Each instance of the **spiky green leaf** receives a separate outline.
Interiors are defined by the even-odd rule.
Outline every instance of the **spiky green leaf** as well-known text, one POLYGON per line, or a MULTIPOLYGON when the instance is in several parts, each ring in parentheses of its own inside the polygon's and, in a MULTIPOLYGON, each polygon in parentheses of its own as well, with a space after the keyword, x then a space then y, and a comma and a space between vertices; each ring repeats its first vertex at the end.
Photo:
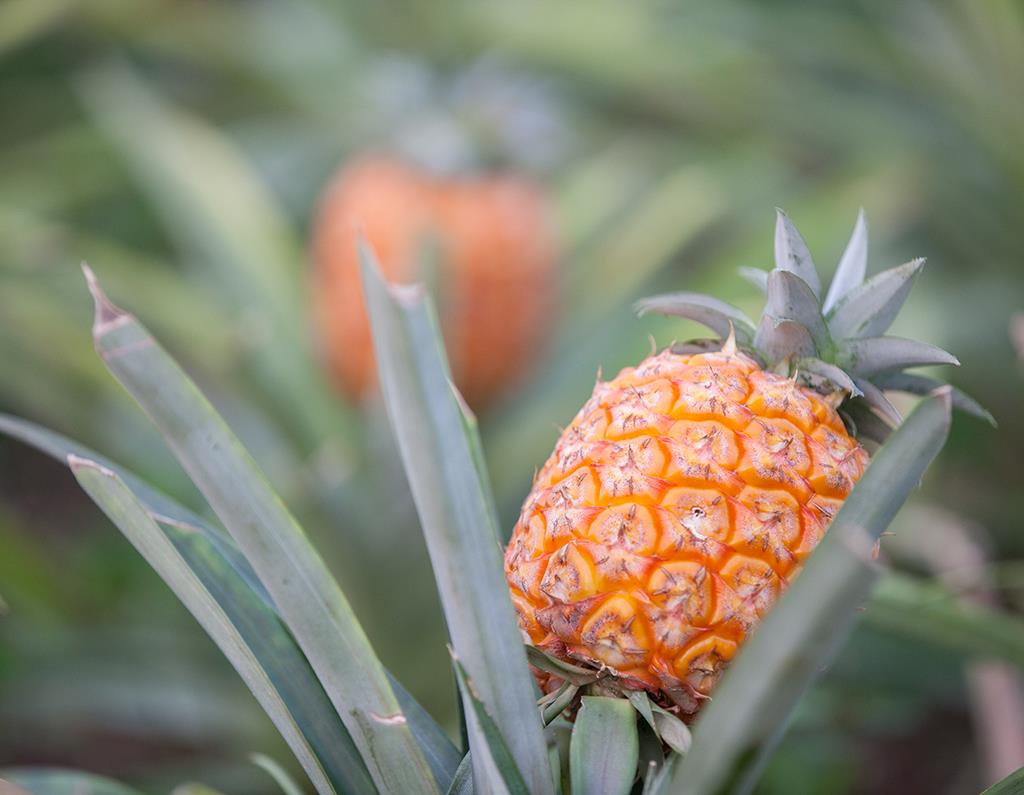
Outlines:
POLYGON ((94 341, 109 370, 148 413, 174 453, 252 565, 316 673, 361 754, 378 789, 388 793, 438 793, 438 789, 427 762, 411 732, 384 671, 342 591, 292 515, 271 488, 256 463, 196 386, 136 319, 111 303, 87 270, 96 305, 94 341))
POLYGON ((925 260, 919 258, 878 274, 852 290, 839 301, 827 316, 829 329, 836 339, 856 337, 876 337, 885 333, 892 324, 907 298, 917 275, 923 267, 925 260))
POLYGON ((865 280, 867 267, 868 245, 868 226, 864 209, 860 208, 853 231, 839 263, 822 306, 822 311, 827 314, 842 298, 865 280))
MULTIPOLYGON (((503 785, 509 795, 531 795, 530 790, 506 740, 497 724, 476 692, 474 685, 461 661, 453 655, 453 663, 460 692, 469 708, 468 715, 472 740, 475 734, 479 739, 473 749, 473 767, 474 779, 479 784, 483 779, 485 791, 499 791, 493 788, 497 784, 503 785), (482 752, 486 754, 487 764, 479 764, 482 752), (491 775, 496 775, 499 779, 492 779, 491 775)), ((547 756, 545 754, 544 765, 539 772, 551 782, 547 756)))
POLYGON ((265 771, 276 783, 284 795, 303 795, 302 790, 287 771, 275 760, 265 754, 253 753, 249 757, 253 764, 265 771))
POLYGON ((850 400, 843 404, 840 411, 853 426, 856 437, 862 441, 870 441, 880 444, 886 442, 894 427, 881 417, 864 401, 856 400, 850 400))
POLYGON ((819 355, 826 355, 831 352, 832 344, 831 338, 820 310, 818 299, 803 279, 788 271, 775 270, 769 274, 767 282, 767 301, 764 312, 775 321, 790 320, 806 328, 819 355))
MULTIPOLYGON (((431 305, 420 288, 390 286, 384 281, 371 251, 363 244, 360 251, 364 286, 385 401, 417 506, 453 644, 474 685, 476 693, 507 740, 514 759, 536 795, 552 792, 545 745, 533 695, 532 679, 504 576, 496 513, 483 483, 464 420, 450 385, 450 378, 431 305)), ((474 749, 475 764, 486 764, 484 749, 474 749)))
POLYGON ((776 269, 791 272, 803 280, 816 296, 820 295, 820 279, 805 240, 788 217, 781 209, 777 209, 774 248, 776 269))
POLYGON ((854 376, 864 376, 869 377, 882 372, 922 366, 951 364, 959 365, 958 358, 934 345, 909 339, 891 336, 844 340, 838 344, 837 364, 854 376))
POLYGON ((472 755, 468 752, 463 758, 457 769, 446 795, 473 795, 473 770, 472 755))
POLYGON ((982 792, 981 795, 1021 795, 1024 791, 1024 766, 1017 770, 982 792))
POLYGON ((51 768, 35 768, 25 767, 0 770, 0 785, 8 782, 19 788, 8 793, 4 787, 0 787, 0 791, 7 795, 141 795, 138 791, 110 779, 79 771, 51 768))
POLYGON ((815 358, 818 353, 814 341, 806 327, 795 321, 786 319, 776 320, 765 313, 761 319, 754 341, 755 350, 770 363, 780 363, 802 359, 815 358))
POLYGON ((872 628, 950 651, 970 659, 1001 659, 1024 669, 1024 620, 1018 615, 971 601, 935 582, 908 575, 890 573, 879 584, 872 595, 865 620, 872 628))
POLYGON ((539 669, 547 672, 580 686, 590 684, 601 678, 601 673, 592 669, 579 666, 551 656, 532 646, 526 646, 526 652, 530 664, 539 669))
POLYGON ((896 426, 903 420, 899 411, 876 385, 864 378, 856 378, 854 381, 862 393, 860 399, 873 409, 875 413, 892 426, 896 426))
POLYGON ((545 726, 546 726, 556 719, 574 700, 579 690, 578 686, 571 683, 566 680, 559 689, 550 695, 550 699, 545 703, 543 703, 542 713, 542 720, 545 726))
POLYGON ((746 266, 740 266, 738 270, 739 275, 763 293, 767 292, 767 280, 769 272, 763 269, 746 266))
POLYGON ((684 755, 688 752, 692 744, 692 734, 689 728, 679 717, 656 704, 652 704, 656 733, 677 754, 684 755))
MULTIPOLYGON (((342 792, 359 792, 361 758, 305 657, 281 621, 277 609, 244 556, 223 530, 156 490, 135 475, 92 450, 46 428, 9 415, 0 415, 0 431, 34 447, 65 465, 73 457, 89 460, 116 474, 175 545, 186 563, 232 616, 239 629, 278 688, 305 737, 342 792)), ((438 724, 389 673, 389 679, 418 743, 422 746, 439 785, 446 786, 459 762, 459 753, 438 724)))
POLYGON ((200 533, 191 528, 158 524, 116 473, 91 460, 72 456, 68 463, 81 486, 172 589, 230 661, 284 737, 318 791, 326 795, 338 792, 377 793, 365 767, 301 654, 285 642, 275 649, 274 641, 283 635, 276 617, 265 605, 246 599, 247 586, 235 578, 200 533), (321 698, 318 712, 307 711, 321 698))
POLYGON ((729 336, 731 327, 735 332, 737 341, 741 344, 748 344, 753 338, 755 328, 753 322, 739 309, 725 302, 703 294, 684 292, 680 292, 644 298, 636 302, 634 308, 639 315, 654 313, 685 318, 699 323, 711 329, 723 339, 729 336))
POLYGON ((235 145, 216 128, 163 100, 127 62, 112 60, 84 72, 76 83, 83 105, 126 162, 145 196, 166 221, 165 226, 185 254, 185 263, 196 265, 198 278, 208 281, 236 313, 244 313, 248 337, 259 341, 245 348, 263 387, 309 450, 320 447, 325 433, 333 430, 336 444, 355 420, 332 394, 310 355, 306 332, 307 307, 296 272, 304 260, 301 246, 285 212, 235 145))
POLYGON ((942 445, 949 430, 950 400, 947 392, 922 401, 878 453, 832 523, 828 533, 797 578, 741 650, 698 719, 690 752, 655 791, 662 795, 675 791, 699 795, 716 794, 727 780, 738 781, 733 791, 748 792, 783 730, 798 699, 820 673, 847 634, 861 604, 865 601, 880 571, 871 558, 871 546, 887 526, 942 445), (731 778, 742 761, 739 778, 731 778))
POLYGON ((799 359, 794 364, 795 371, 814 377, 808 379, 816 386, 827 387, 830 383, 833 387, 846 391, 852 398, 862 394, 860 389, 845 371, 833 364, 812 357, 799 359))
POLYGON ((900 391, 918 395, 926 395, 944 386, 949 386, 954 408, 974 416, 987 422, 994 427, 998 424, 992 414, 966 393, 937 379, 919 374, 896 372, 878 374, 871 379, 880 388, 895 391, 900 391))
POLYGON ((629 795, 635 778, 639 754, 639 745, 634 707, 625 699, 593 696, 584 696, 573 728, 570 749, 570 774, 572 795, 629 795))

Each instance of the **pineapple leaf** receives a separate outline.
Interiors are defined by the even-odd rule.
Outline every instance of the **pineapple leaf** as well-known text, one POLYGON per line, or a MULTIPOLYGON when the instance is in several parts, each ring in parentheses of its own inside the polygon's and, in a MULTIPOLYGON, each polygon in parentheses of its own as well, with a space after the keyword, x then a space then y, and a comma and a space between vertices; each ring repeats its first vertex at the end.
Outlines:
POLYGON ((831 384, 845 391, 853 398, 863 394, 855 382, 842 368, 816 358, 803 358, 795 361, 794 366, 796 373, 810 374, 820 381, 831 384))
POLYGON ((1024 667, 1024 621, 1020 617, 995 608, 964 599, 936 582, 909 575, 889 573, 879 584, 872 595, 865 619, 873 628, 951 651, 968 659, 1000 659, 1019 667, 1024 667))
POLYGON ((731 328, 735 330, 737 342, 741 344, 749 344, 753 337, 755 329, 753 322, 739 309, 725 302, 703 294, 686 292, 679 292, 646 298, 636 302, 634 306, 636 312, 641 316, 650 313, 682 317, 699 323, 711 329, 723 339, 728 338, 731 328))
POLYGON ((980 795, 1018 795, 1024 791, 1024 767, 1021 767, 998 782, 985 790, 980 795))
POLYGON ((638 725, 639 748, 639 760, 638 765, 640 776, 643 782, 643 788, 640 795, 648 795, 659 772, 665 766, 665 757, 662 740, 648 724, 644 723, 638 725))
POLYGON ((7 795, 79 795, 83 793, 87 795, 142 795, 137 791, 111 779, 80 771, 52 768, 9 768, 0 770, 0 785, 8 786, 8 781, 14 789, 10 790, 0 787, 0 791, 7 795))
POLYGON ((552 674, 580 686, 590 684, 603 677, 600 672, 572 664, 551 656, 532 646, 525 646, 528 660, 534 667, 552 674))
POLYGON ((767 293, 767 287, 768 271, 758 268, 746 266, 739 266, 738 271, 739 275, 763 293, 767 293))
POLYGON ((332 442, 339 445, 356 422, 342 403, 335 399, 309 354, 305 333, 307 317, 304 296, 294 275, 302 265, 303 253, 294 228, 251 164, 230 140, 211 125, 165 102, 127 62, 112 60, 85 73, 76 86, 83 105, 129 167, 145 196, 166 222, 186 263, 196 263, 198 273, 238 315, 244 314, 245 328, 260 342, 245 347, 258 380, 292 424, 307 450, 319 449, 326 433, 332 432, 332 442))
POLYGON ((356 745, 378 789, 386 793, 438 793, 438 789, 427 762, 410 729, 386 675, 342 591, 292 515, 270 487, 255 462, 197 387, 136 319, 111 303, 100 289, 92 272, 84 269, 97 307, 92 336, 108 369, 147 412, 178 459, 245 554, 313 668, 356 745))
POLYGON ((692 744, 692 735, 689 728, 679 717, 656 704, 652 704, 656 733, 677 754, 684 755, 688 752, 692 744))
POLYGON ((888 336, 844 340, 838 344, 837 363, 853 376, 870 376, 887 371, 900 370, 911 367, 946 364, 959 365, 958 359, 951 354, 935 346, 922 342, 898 337, 888 336))
POLYGON ((855 382, 862 394, 861 399, 869 406, 885 421, 894 427, 902 421, 902 416, 898 410, 875 384, 865 379, 857 378, 855 382))
POLYGON ((868 246, 868 224, 862 207, 858 215, 851 237, 843 253, 822 306, 822 311, 827 314, 847 294, 865 280, 867 268, 868 246))
POLYGON ((584 696, 572 730, 570 750, 570 775, 572 795, 628 795, 632 788, 639 758, 639 743, 634 706, 624 699, 595 696, 584 696))
POLYGON ((788 217, 781 209, 777 209, 774 249, 776 269, 793 273, 807 284, 815 296, 820 295, 820 279, 806 243, 799 232, 788 217))
POLYGON ((96 462, 72 455, 68 463, 78 482, 178 596, 234 666, 290 746, 319 793, 373 793, 377 792, 360 758, 299 651, 283 643, 278 649, 272 641, 284 634, 275 616, 263 603, 248 598, 247 588, 200 533, 174 525, 159 524, 117 474, 96 462), (319 721, 306 720, 290 707, 305 698, 311 704, 320 698, 319 721), (316 736, 333 721, 333 730, 316 736), (330 747, 340 738, 339 746, 330 747))
POLYGON ((545 726, 549 725, 553 721, 573 702, 580 688, 566 680, 561 687, 553 693, 549 701, 543 705, 542 714, 542 720, 545 726))
POLYGON ((474 789, 472 755, 468 752, 463 758, 458 767, 446 795, 473 795, 474 789))
MULTIPOLYGON (((941 387, 947 385, 940 380, 917 374, 897 372, 876 374, 872 379, 875 384, 883 389, 906 392, 917 395, 926 395, 941 387)), ((983 420, 996 427, 997 423, 993 415, 971 397, 955 387, 950 386, 952 399, 954 408, 983 420)))
POLYGON ((635 709, 654 732, 659 739, 667 744, 676 753, 685 754, 689 748, 692 741, 689 729, 678 717, 652 702, 645 691, 637 690, 628 690, 625 694, 635 709))
POLYGON ((266 772, 276 783, 284 795, 303 795, 302 790, 283 767, 274 759, 264 754, 258 753, 252 753, 249 758, 252 763, 266 772))
POLYGON ((917 259, 878 274, 852 290, 841 299, 828 315, 828 325, 834 337, 838 339, 857 337, 874 337, 882 335, 892 324, 909 294, 915 278, 923 267, 925 259, 917 259))
POLYGON ((882 418, 867 404, 863 401, 851 400, 843 404, 841 411, 853 426, 854 434, 861 441, 868 440, 882 445, 892 433, 893 427, 882 418))
MULTIPOLYGON (((485 776, 497 775, 501 780, 489 779, 496 784, 502 784, 509 795, 531 795, 506 741, 497 725, 476 693, 473 684, 461 662, 453 652, 452 657, 459 690, 468 706, 469 720, 471 735, 481 738, 481 742, 476 745, 473 767, 474 777, 480 776, 482 769, 494 768, 485 776), (481 766, 477 761, 484 750, 487 754, 489 764, 481 766)), ((545 767, 539 772, 543 773, 549 769, 545 754, 545 767)))
POLYGON ((654 789, 656 793, 684 792, 694 795, 713 795, 731 780, 731 792, 749 792, 784 729, 797 702, 838 649, 881 572, 871 555, 872 545, 889 524, 943 444, 948 433, 951 405, 949 391, 924 399, 876 455, 834 519, 826 535, 795 580, 740 651, 696 722, 691 750, 654 789))
POLYGON ((755 350, 770 363, 783 363, 792 360, 816 358, 818 352, 810 333, 805 326, 795 321, 786 319, 776 320, 766 314, 762 316, 754 342, 755 350))
MULTIPOLYGON (((232 601, 224 607, 237 609, 245 619, 236 622, 278 686, 309 743, 319 750, 320 759, 344 792, 361 792, 357 783, 344 783, 359 776, 359 768, 366 768, 305 657, 280 619, 277 609, 246 559, 224 531, 147 484, 137 476, 94 451, 59 434, 19 418, 0 414, 0 431, 35 448, 66 465, 70 456, 86 459, 114 473, 127 486, 166 535, 176 544, 188 563, 213 594, 232 594, 232 601), (273 621, 261 617, 268 611, 273 614, 273 621)), ((450 781, 459 762, 459 753, 438 724, 389 673, 390 681, 415 736, 423 747, 437 781, 442 788, 450 781)))
POLYGON ((804 280, 788 271, 775 270, 769 274, 767 282, 767 301, 764 313, 775 321, 789 320, 798 323, 807 329, 819 356, 828 355, 832 348, 831 338, 816 297, 804 280))
MULTIPOLYGON (((360 245, 363 281, 384 397, 420 518, 453 645, 473 683, 477 695, 508 742, 510 752, 536 795, 552 793, 547 752, 533 694, 533 685, 503 571, 497 519, 473 451, 476 444, 450 387, 450 377, 432 308, 422 288, 391 286, 385 282, 366 243, 360 245)), ((471 745, 479 768, 487 769, 486 753, 471 745)))

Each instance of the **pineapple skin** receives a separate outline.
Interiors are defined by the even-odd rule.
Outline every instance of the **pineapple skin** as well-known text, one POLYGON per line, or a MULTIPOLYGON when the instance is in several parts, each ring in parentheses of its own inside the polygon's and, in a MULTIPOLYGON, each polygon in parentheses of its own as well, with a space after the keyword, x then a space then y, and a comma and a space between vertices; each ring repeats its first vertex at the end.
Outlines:
POLYGON ((519 378, 536 358, 554 316, 558 254, 548 201, 539 186, 521 176, 502 174, 440 178, 386 154, 368 154, 357 158, 342 168, 324 192, 313 225, 313 308, 324 358, 342 391, 359 400, 376 385, 376 368, 368 319, 364 305, 357 251, 357 236, 362 233, 374 249, 387 280, 398 283, 427 282, 435 296, 454 379, 470 406, 483 408, 519 378), (424 252, 433 250, 436 272, 418 273, 424 252))
MULTIPOLYGON (((798 572, 867 465, 868 456, 823 397, 791 379, 765 371, 743 353, 721 352, 681 355, 666 350, 596 386, 592 396, 562 434, 550 458, 537 475, 506 550, 505 571, 521 628, 531 644, 556 657, 612 669, 627 687, 646 689, 695 714, 742 642, 798 572)), ((537 671, 545 690, 559 684, 537 671)))

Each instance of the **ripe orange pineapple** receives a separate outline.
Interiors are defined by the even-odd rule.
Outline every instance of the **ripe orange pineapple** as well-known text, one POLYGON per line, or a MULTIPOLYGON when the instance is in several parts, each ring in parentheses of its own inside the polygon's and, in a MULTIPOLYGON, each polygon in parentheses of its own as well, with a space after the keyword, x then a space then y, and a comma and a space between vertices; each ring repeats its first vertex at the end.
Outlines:
POLYGON ((501 175, 441 179, 388 156, 365 156, 344 167, 325 193, 313 228, 314 294, 316 313, 326 357, 338 381, 349 394, 360 398, 374 385, 376 374, 370 332, 363 301, 355 241, 360 230, 375 249, 388 280, 409 283, 423 277, 435 289, 441 323, 455 380, 469 403, 479 409, 524 373, 545 338, 553 308, 557 258, 547 203, 539 187, 519 176, 501 175))
MULTIPOLYGON (((641 301, 639 309, 683 316, 712 328, 723 339, 669 348, 597 385, 536 477, 505 554, 506 574, 521 626, 530 644, 557 658, 613 671, 624 689, 645 689, 689 714, 695 714, 746 637, 800 569, 867 465, 868 454, 856 438, 854 420, 863 437, 880 441, 900 416, 882 393, 883 386, 923 394, 939 384, 902 368, 957 361, 938 347, 882 335, 892 321, 922 263, 916 260, 866 281, 866 225, 861 217, 826 298, 820 302, 818 277, 803 239, 781 212, 776 227, 776 270, 748 274, 767 291, 767 307, 757 327, 734 307, 707 296, 681 293, 641 301)), ((537 670, 540 683, 549 691, 560 682, 537 670)), ((955 395, 962 408, 984 413, 963 394, 955 395)))

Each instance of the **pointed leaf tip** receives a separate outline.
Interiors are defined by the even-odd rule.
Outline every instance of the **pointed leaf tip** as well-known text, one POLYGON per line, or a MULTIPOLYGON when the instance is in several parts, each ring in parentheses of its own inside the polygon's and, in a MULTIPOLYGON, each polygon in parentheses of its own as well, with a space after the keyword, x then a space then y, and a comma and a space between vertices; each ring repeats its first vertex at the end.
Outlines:
POLYGON ((401 306, 409 308, 413 307, 424 300, 426 296, 426 288, 420 283, 403 284, 390 281, 385 274, 373 247, 361 230, 357 230, 357 251, 362 271, 362 277, 365 284, 368 276, 383 287, 401 306))
POLYGON ((83 261, 81 267, 89 291, 93 298, 95 308, 94 312, 93 333, 94 337, 99 337, 120 323, 129 315, 110 300, 101 287, 94 272, 87 263, 83 261))
POLYGON ((787 215, 781 209, 776 208, 776 223, 774 240, 775 270, 792 272, 806 282, 815 296, 820 295, 820 280, 805 240, 787 215))
POLYGON ((866 215, 864 209, 860 208, 851 236, 842 255, 822 306, 823 312, 828 313, 840 300, 864 281, 866 276, 868 251, 868 229, 866 215))
POLYGON ((67 463, 69 467, 73 472, 84 469, 90 469, 95 470, 105 477, 112 478, 116 477, 115 473, 109 468, 94 460, 71 453, 67 455, 67 463))

